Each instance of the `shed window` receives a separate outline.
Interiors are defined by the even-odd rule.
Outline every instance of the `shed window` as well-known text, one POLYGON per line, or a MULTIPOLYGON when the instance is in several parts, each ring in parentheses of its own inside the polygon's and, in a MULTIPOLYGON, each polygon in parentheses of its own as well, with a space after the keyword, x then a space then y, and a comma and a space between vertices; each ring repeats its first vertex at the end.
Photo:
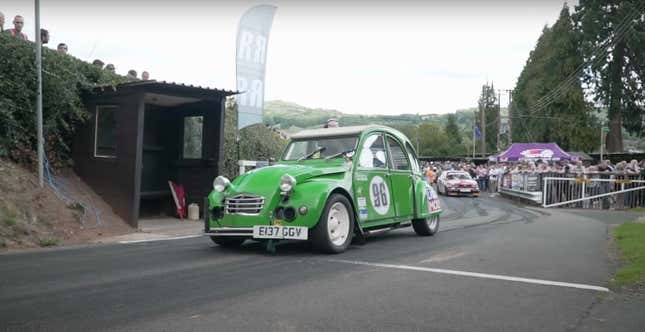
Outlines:
POLYGON ((184 118, 183 152, 183 159, 201 159, 202 155, 202 150, 203 134, 203 116, 190 116, 184 118))
POLYGON ((116 157, 116 106, 97 106, 95 120, 95 136, 94 153, 95 157, 99 157, 112 158, 116 157))

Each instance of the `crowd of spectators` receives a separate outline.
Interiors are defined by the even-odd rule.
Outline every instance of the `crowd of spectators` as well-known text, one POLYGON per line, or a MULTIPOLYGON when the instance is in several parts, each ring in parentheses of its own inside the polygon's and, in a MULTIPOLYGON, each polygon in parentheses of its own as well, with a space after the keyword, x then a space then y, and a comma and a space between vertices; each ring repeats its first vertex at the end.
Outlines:
MULTIPOLYGON (((24 17, 20 15, 16 15, 12 22, 15 28, 4 30, 5 18, 4 14, 0 12, 0 33, 5 33, 25 41, 29 41, 28 35, 23 31, 24 23, 24 17)), ((112 64, 108 64, 104 66, 104 62, 96 58, 92 63, 99 68, 105 70, 115 73, 115 66, 112 64)), ((41 44, 44 45, 49 43, 50 36, 48 29, 40 29, 41 44)), ((68 46, 64 43, 58 43, 56 51, 59 53, 64 55, 68 54, 68 46)), ((133 80, 138 80, 138 78, 135 70, 130 70, 127 75, 128 79, 133 80)), ((149 80, 150 76, 147 71, 143 71, 141 79, 144 80, 149 80)))
POLYGON ((485 164, 475 165, 474 163, 462 161, 424 162, 423 168, 426 178, 431 184, 436 182, 437 179, 443 171, 452 170, 458 170, 467 172, 477 181, 481 191, 495 191, 502 176, 506 174, 523 173, 537 173, 590 174, 607 173, 625 175, 641 175, 645 176, 645 160, 638 162, 637 160, 623 161, 613 164, 608 159, 597 163, 585 162, 580 160, 574 161, 562 161, 528 160, 519 162, 490 162, 485 164))

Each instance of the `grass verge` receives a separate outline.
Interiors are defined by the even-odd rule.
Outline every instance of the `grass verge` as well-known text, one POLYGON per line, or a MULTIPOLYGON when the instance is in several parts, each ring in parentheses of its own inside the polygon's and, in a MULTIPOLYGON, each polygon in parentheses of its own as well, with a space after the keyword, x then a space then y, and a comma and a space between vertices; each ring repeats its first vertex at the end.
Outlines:
POLYGON ((625 223, 614 229, 614 234, 618 248, 621 252, 625 265, 616 272, 615 283, 620 286, 627 286, 634 285, 645 286, 645 224, 641 223, 625 223))

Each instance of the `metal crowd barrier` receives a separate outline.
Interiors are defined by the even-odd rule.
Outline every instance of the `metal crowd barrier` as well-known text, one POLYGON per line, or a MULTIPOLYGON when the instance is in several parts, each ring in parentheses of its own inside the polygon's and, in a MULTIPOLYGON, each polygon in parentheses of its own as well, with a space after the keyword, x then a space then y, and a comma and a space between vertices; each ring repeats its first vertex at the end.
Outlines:
POLYGON ((627 209, 645 206, 645 175, 637 174, 611 173, 550 173, 505 173, 500 184, 500 192, 507 195, 528 199, 545 207, 557 207, 595 209, 627 209))

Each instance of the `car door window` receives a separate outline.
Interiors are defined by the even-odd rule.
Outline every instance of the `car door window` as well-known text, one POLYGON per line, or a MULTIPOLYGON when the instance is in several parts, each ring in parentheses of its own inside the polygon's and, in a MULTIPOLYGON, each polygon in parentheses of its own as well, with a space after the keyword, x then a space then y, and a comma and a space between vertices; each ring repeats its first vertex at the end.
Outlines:
POLYGON ((387 168, 387 162, 384 141, 382 135, 378 134, 374 134, 366 138, 360 153, 359 162, 359 167, 366 168, 387 168))
POLYGON ((391 158, 392 168, 398 170, 409 170, 410 168, 409 162, 405 152, 399 143, 392 137, 388 136, 387 138, 390 155, 391 158))
POLYGON ((406 143, 406 148, 409 154, 413 172, 419 174, 421 173, 421 171, 417 157, 415 151, 409 143, 406 143))

